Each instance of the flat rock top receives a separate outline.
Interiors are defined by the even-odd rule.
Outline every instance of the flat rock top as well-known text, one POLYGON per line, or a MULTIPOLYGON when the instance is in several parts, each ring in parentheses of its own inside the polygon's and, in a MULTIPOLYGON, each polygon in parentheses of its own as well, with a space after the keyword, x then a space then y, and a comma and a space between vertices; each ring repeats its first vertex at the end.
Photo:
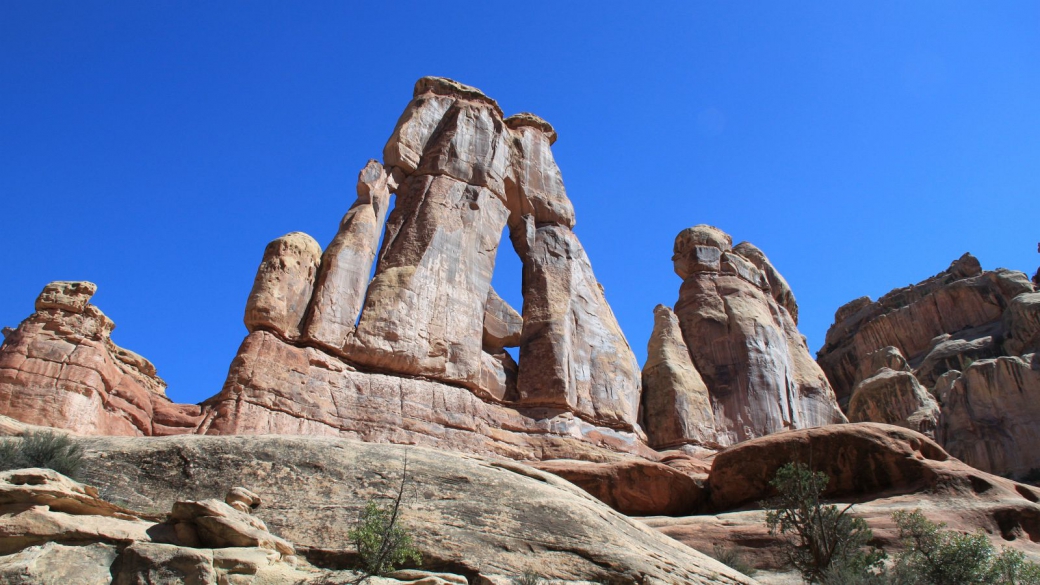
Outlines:
POLYGON ((333 566, 352 553, 347 532, 367 500, 393 497, 399 484, 404 460, 407 455, 409 480, 406 489, 403 522, 415 536, 424 557, 424 568, 470 574, 516 576, 533 569, 549 579, 617 580, 653 583, 754 583, 750 579, 614 511, 562 479, 519 464, 408 446, 363 443, 351 440, 315 437, 263 436, 204 437, 180 436, 143 439, 101 437, 81 439, 87 452, 85 481, 110 491, 133 506, 168 508, 174 500, 220 498, 232 486, 246 486, 264 498, 265 505, 256 513, 274 533, 295 543, 300 550, 333 566))
POLYGON ((449 78, 433 76, 427 76, 419 79, 414 86, 413 97, 417 97, 423 93, 430 92, 439 95, 451 96, 479 101, 492 106, 500 116, 505 116, 497 102, 488 96, 481 90, 475 87, 464 84, 449 78))

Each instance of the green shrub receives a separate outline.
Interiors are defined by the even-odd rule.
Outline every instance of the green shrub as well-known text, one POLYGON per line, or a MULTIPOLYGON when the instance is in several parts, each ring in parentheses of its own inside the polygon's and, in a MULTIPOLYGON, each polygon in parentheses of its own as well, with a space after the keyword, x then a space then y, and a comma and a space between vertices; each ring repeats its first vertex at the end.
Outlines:
POLYGON ((47 431, 33 431, 25 434, 20 441, 6 440, 0 443, 0 467, 5 470, 33 467, 48 468, 71 478, 76 478, 82 465, 83 455, 83 448, 68 435, 47 431))
POLYGON ((827 474, 811 471, 805 464, 789 463, 780 468, 770 483, 778 492, 778 497, 762 505, 767 509, 766 522, 771 534, 784 534, 792 537, 783 541, 781 552, 785 560, 796 568, 808 583, 822 583, 829 570, 866 575, 879 569, 885 556, 881 550, 867 545, 873 536, 865 521, 848 515, 851 505, 843 508, 822 503, 821 496, 829 480, 827 474))
POLYGON ((726 548, 716 544, 713 548, 713 557, 720 562, 741 573, 750 576, 757 572, 757 569, 747 562, 743 554, 732 548, 726 548))
POLYGON ((348 531, 348 536, 356 547, 360 560, 361 578, 355 582, 360 583, 371 576, 384 576, 394 571, 399 566, 408 562, 421 563, 421 555, 415 547, 413 539, 409 532, 399 525, 399 513, 407 482, 407 457, 405 457, 401 483, 395 498, 386 504, 369 501, 361 511, 355 525, 348 531))
POLYGON ((901 585, 1040 585, 1040 565, 1025 562, 1022 553, 1006 548, 998 555, 984 533, 964 534, 943 529, 945 524, 931 522, 916 510, 912 512, 899 511, 893 514, 905 549, 897 555, 893 571, 893 581, 901 585))

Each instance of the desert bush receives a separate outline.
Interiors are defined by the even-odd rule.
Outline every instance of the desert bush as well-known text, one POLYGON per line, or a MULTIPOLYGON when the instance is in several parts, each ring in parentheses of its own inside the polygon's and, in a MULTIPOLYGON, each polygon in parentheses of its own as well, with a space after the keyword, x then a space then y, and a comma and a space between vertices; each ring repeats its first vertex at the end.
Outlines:
POLYGON ((867 576, 878 571, 885 556, 881 550, 867 545, 874 536, 864 520, 848 515, 851 505, 842 508, 823 503, 821 496, 829 480, 826 474, 812 471, 805 464, 789 463, 780 468, 770 483, 778 492, 778 497, 762 504, 767 509, 766 522, 771 534, 791 535, 783 542, 781 553, 785 561, 796 568, 808 583, 823 583, 829 571, 867 576))
POLYGON ((905 549, 897 555, 892 572, 892 582, 901 585, 1040 585, 1040 565, 1026 562, 1022 553, 1006 548, 999 555, 984 533, 965 534, 943 529, 946 524, 930 522, 919 510, 911 512, 900 511, 893 514, 905 549))
POLYGON ((46 431, 33 431, 26 433, 20 441, 6 440, 0 443, 0 467, 5 470, 33 467, 49 468, 69 477, 75 478, 82 466, 83 454, 82 447, 67 435, 46 431))
POLYGON ((421 556, 410 533, 399 524, 399 513, 408 480, 407 471, 407 458, 405 456, 401 482, 395 498, 390 502, 381 504, 374 500, 368 501, 360 513, 353 527, 349 530, 348 535, 356 548, 360 559, 360 568, 362 575, 355 583, 360 583, 372 576, 385 576, 406 562, 421 563, 421 556))
POLYGON ((726 548, 719 545, 714 545, 712 556, 720 562, 741 573, 750 576, 757 572, 756 568, 752 566, 740 552, 732 548, 726 548))

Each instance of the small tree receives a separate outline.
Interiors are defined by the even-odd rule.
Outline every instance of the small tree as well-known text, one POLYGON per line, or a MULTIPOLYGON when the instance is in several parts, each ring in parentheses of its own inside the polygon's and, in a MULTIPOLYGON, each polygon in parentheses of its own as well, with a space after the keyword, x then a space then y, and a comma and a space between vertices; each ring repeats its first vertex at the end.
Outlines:
POLYGON ((1006 548, 998 555, 987 537, 983 533, 965 534, 943 529, 945 524, 936 524, 924 517, 918 509, 912 512, 899 511, 893 514, 905 549, 897 555, 893 573, 893 580, 901 585, 1040 585, 1040 566, 1025 562, 1023 553, 1006 548))
POLYGON ((395 498, 390 503, 380 504, 375 501, 369 501, 359 514, 358 520, 348 534, 355 546, 359 555, 362 575, 355 583, 360 583, 372 576, 383 576, 394 571, 398 566, 409 561, 417 563, 421 562, 421 555, 415 547, 412 536, 398 524, 401 504, 407 483, 408 460, 405 453, 401 482, 395 498))
POLYGON ((782 551, 786 561, 795 567, 809 583, 825 582, 829 570, 833 579, 834 573, 864 575, 872 574, 880 567, 885 555, 881 550, 867 545, 874 536, 864 520, 848 515, 851 505, 842 508, 822 503, 821 496, 829 480, 827 474, 811 471, 805 464, 789 463, 780 468, 770 483, 778 492, 777 498, 763 504, 767 510, 766 523, 772 535, 789 533, 793 538, 784 540, 782 551))

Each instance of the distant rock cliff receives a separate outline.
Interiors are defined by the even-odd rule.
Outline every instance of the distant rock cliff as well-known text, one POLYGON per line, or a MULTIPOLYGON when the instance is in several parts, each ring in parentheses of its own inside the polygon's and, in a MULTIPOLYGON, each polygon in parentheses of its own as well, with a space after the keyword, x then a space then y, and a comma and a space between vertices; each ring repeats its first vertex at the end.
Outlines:
POLYGON ((888 422, 931 434, 953 455, 982 470, 1003 474, 1023 475, 1040 465, 1040 360, 1040 293, 1024 273, 1003 269, 983 271, 977 259, 966 253, 946 270, 915 285, 893 290, 876 301, 863 296, 838 309, 818 358, 852 421, 888 422))
POLYGON ((98 288, 91 282, 54 282, 47 285, 36 300, 36 311, 15 329, 5 329, 5 338, 0 349, 0 413, 31 424, 59 427, 87 434, 118 435, 162 435, 192 433, 201 418, 199 406, 174 404, 165 395, 165 382, 158 376, 152 363, 135 353, 117 346, 110 336, 116 324, 89 301, 98 288))

